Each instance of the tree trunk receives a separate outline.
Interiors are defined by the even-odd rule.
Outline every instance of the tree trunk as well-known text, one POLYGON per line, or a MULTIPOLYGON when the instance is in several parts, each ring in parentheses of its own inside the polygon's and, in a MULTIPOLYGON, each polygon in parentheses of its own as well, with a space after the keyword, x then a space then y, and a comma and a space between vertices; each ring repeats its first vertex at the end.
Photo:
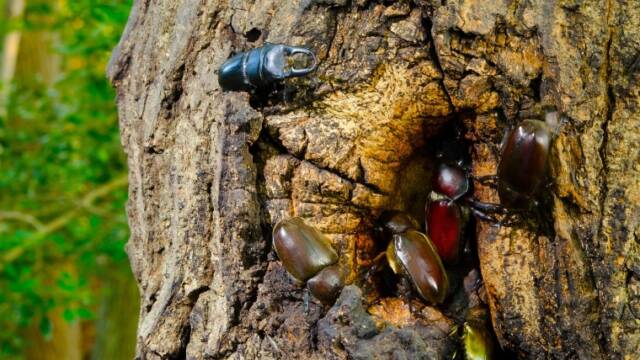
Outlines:
MULTIPOLYGON (((450 334, 472 302, 487 301, 497 339, 505 352, 523 358, 634 358, 640 346, 640 141, 638 95, 640 3, 629 2, 481 1, 467 0, 394 2, 346 1, 150 1, 136 1, 108 73, 117 90, 122 142, 129 159, 129 221, 132 233, 127 249, 140 288, 141 304, 137 351, 139 358, 402 358, 451 358, 459 342, 450 334), (441 132, 456 122, 465 124, 475 175, 495 174, 495 149, 505 128, 523 119, 538 116, 551 107, 563 114, 549 160, 552 185, 544 190, 536 210, 525 217, 537 226, 499 226, 479 221, 472 238, 476 245, 484 287, 474 292, 462 286, 462 276, 451 275, 453 292, 467 294, 462 304, 409 310, 403 301, 377 290, 361 275, 376 251, 372 227, 383 209, 404 209, 420 215, 429 189, 434 144, 441 132), (350 274, 349 283, 331 310, 312 300, 305 306, 303 287, 289 278, 271 249, 270 229, 278 220, 299 215, 330 236, 350 274), (264 41, 308 46, 318 54, 320 69, 310 77, 289 82, 269 94, 221 92, 216 71, 231 54, 262 45, 264 41)), ((475 195, 482 200, 498 202, 494 189, 476 183, 475 195)), ((464 284, 474 279, 472 270, 464 284)))

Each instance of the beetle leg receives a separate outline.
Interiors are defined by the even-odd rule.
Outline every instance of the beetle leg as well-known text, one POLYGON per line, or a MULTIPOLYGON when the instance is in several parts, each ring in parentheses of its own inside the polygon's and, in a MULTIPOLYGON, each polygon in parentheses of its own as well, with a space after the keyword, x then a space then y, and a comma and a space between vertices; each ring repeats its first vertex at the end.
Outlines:
POLYGON ((509 213, 505 215, 501 220, 496 217, 488 214, 479 209, 471 207, 471 210, 475 217, 478 219, 492 223, 498 226, 511 227, 518 225, 523 223, 520 217, 519 218, 517 213, 509 213))
POLYGON ((373 272, 377 272, 380 268, 380 263, 384 258, 387 253, 385 252, 387 251, 382 251, 372 259, 370 260, 362 260, 361 266, 368 269, 367 272, 368 272, 372 271, 370 269, 373 269, 372 273, 373 272))
POLYGON ((413 286, 409 280, 404 277, 401 277, 399 289, 400 293, 400 296, 406 300, 408 304, 410 314, 412 314, 413 315, 415 311, 412 300, 413 298, 413 286))
POLYGON ((400 275, 397 287, 397 294, 400 299, 407 302, 409 309, 410 313, 413 314, 412 298, 413 292, 413 287, 411 283, 408 279, 400 275))
POLYGON ((485 221, 497 224, 500 224, 500 220, 491 215, 489 215, 478 209, 471 207, 471 211, 476 218, 485 221))
POLYGON ((480 201, 472 197, 465 198, 465 202, 473 209, 479 210, 486 213, 494 213, 505 214, 507 211, 505 207, 500 204, 488 203, 480 201))
POLYGON ((371 261, 374 265, 372 266, 378 266, 381 260, 385 257, 386 253, 386 251, 382 251, 377 255, 371 261))
POLYGON ((471 175, 470 176, 471 179, 478 182, 483 185, 495 187, 497 184, 498 180, 498 176, 494 174, 494 175, 477 176, 471 175))
POLYGON ((518 215, 517 213, 509 213, 505 218, 499 221, 499 225, 502 226, 508 227, 512 227, 516 225, 522 224, 522 220, 518 215))
POLYGON ((382 261, 385 257, 386 253, 385 250, 374 257, 372 260, 368 261, 368 264, 364 266, 364 278, 365 282, 374 274, 381 270, 384 266, 384 262, 382 261))

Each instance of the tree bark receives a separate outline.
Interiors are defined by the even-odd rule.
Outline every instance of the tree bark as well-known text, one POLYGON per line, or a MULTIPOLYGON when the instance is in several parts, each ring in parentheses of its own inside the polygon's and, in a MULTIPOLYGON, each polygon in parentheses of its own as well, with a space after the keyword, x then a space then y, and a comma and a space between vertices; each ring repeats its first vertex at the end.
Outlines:
MULTIPOLYGON (((505 352, 523 358, 634 358, 640 345, 640 164, 638 90, 640 4, 636 2, 506 1, 483 2, 472 0, 382 2, 334 0, 302 1, 185 1, 137 0, 107 73, 117 90, 122 142, 129 159, 129 221, 132 233, 127 249, 140 290, 141 304, 137 353, 139 358, 388 358, 440 358, 453 356, 459 342, 450 334, 472 302, 487 302, 497 339, 505 352), (499 226, 479 221, 474 233, 483 287, 468 289, 475 272, 452 275, 454 292, 466 298, 460 304, 409 311, 405 302, 370 287, 361 274, 376 251, 371 229, 383 209, 404 209, 420 215, 429 190, 433 143, 452 122, 464 122, 476 176, 496 173, 495 149, 505 128, 525 118, 540 116, 550 107, 562 114, 550 161, 552 185, 543 190, 542 201, 527 219, 538 226, 499 226), (287 276, 271 249, 270 228, 282 217, 301 216, 330 236, 353 285, 346 288, 330 310, 313 300, 305 306, 303 288, 287 276), (217 69, 233 53, 259 46, 265 41, 307 46, 317 53, 321 66, 312 77, 291 81, 270 94, 222 93, 217 82, 217 69)), ((476 183, 475 196, 484 201, 499 201, 493 189, 476 183)))

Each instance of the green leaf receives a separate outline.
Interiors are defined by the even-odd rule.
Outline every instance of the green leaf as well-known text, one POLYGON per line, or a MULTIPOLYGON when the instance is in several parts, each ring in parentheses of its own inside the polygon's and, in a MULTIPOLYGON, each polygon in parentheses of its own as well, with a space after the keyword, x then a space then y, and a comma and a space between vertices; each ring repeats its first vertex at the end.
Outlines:
POLYGON ((64 320, 68 322, 72 322, 76 319, 76 315, 74 311, 73 310, 69 308, 65 308, 63 311, 62 316, 64 320))
POLYGON ((51 321, 49 317, 47 316, 43 316, 40 322, 39 326, 40 332, 42 335, 46 340, 50 340, 52 338, 52 334, 53 326, 51 321))

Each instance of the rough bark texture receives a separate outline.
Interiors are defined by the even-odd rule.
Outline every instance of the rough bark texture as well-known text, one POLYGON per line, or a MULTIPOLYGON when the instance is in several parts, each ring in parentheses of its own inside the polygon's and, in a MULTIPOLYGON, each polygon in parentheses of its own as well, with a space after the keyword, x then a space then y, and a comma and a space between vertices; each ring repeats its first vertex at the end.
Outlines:
MULTIPOLYGON (((605 1, 482 1, 469 0, 386 2, 331 0, 196 1, 137 0, 108 72, 117 89, 122 141, 129 159, 130 181, 129 219, 132 235, 127 248, 142 294, 137 352, 140 358, 439 358, 452 356, 458 343, 450 334, 468 306, 485 300, 490 307, 493 326, 502 349, 523 358, 635 358, 640 344, 640 142, 638 98, 640 3, 605 1), (476 175, 495 174, 495 148, 505 128, 524 118, 540 115, 549 106, 563 114, 551 157, 551 183, 530 222, 540 226, 499 227, 479 222, 475 236, 484 287, 469 286, 477 273, 453 275, 452 303, 439 309, 421 305, 409 312, 407 303, 369 287, 360 272, 377 250, 371 227, 383 209, 405 209, 420 215, 428 189, 433 154, 428 150, 442 127, 456 121, 465 123, 476 175), (270 227, 282 217, 301 215, 332 238, 352 281, 331 310, 312 300, 306 307, 302 287, 289 278, 270 248, 270 227), (312 77, 288 82, 285 88, 264 96, 220 92, 216 70, 233 53, 261 45, 265 41, 307 46, 318 52, 320 68, 312 77)), ((476 195, 483 200, 498 201, 493 189, 476 184, 476 195)))

